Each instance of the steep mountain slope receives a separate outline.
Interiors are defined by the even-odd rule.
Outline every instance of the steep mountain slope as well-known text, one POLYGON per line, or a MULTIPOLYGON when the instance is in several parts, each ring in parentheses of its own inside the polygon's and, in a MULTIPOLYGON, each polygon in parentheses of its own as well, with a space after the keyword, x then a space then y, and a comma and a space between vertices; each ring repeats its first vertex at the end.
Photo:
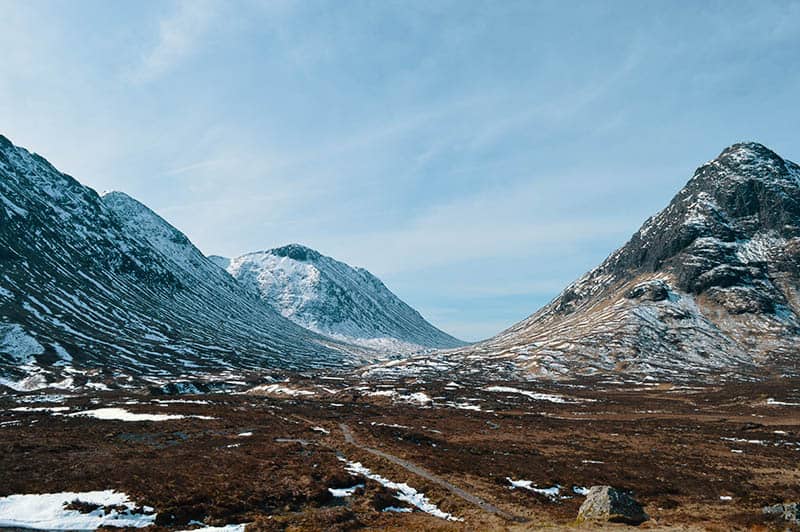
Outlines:
POLYGON ((280 248, 247 254, 230 260, 215 256, 214 261, 225 268, 244 285, 259 292, 264 300, 284 316, 308 329, 346 341, 389 352, 410 352, 428 348, 451 348, 465 344, 429 324, 421 315, 398 298, 377 278, 364 269, 355 268, 297 244, 291 244, 280 248))
POLYGON ((0 377, 9 385, 34 374, 38 383, 50 372, 80 378, 83 372, 96 368, 119 373, 173 375, 189 371, 270 367, 303 368, 339 365, 346 356, 343 346, 305 330, 285 319, 209 261, 181 234, 141 204, 118 192, 101 199, 95 192, 55 169, 43 158, 16 146, 0 135, 0 377))
POLYGON ((395 372, 427 368, 436 371, 492 365, 497 369, 535 376, 567 376, 577 374, 620 372, 679 378, 716 374, 746 375, 765 366, 796 374, 800 364, 800 167, 757 143, 741 143, 725 149, 718 158, 698 168, 692 178, 665 209, 647 221, 629 242, 569 287, 540 311, 491 339, 461 351, 426 360, 420 359, 393 366, 395 372))

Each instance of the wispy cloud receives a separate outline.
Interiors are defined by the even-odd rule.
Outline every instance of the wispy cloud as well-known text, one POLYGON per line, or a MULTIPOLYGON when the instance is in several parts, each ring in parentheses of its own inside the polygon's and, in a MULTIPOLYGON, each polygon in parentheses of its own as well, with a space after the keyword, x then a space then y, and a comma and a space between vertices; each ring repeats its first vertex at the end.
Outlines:
POLYGON ((598 239, 613 239, 632 234, 643 215, 632 213, 607 212, 601 214, 580 212, 575 206, 591 196, 600 194, 598 184, 581 183, 582 191, 569 199, 572 179, 567 175, 549 182, 524 183, 511 187, 502 187, 437 205, 415 217, 411 217, 401 226, 391 229, 352 235, 337 251, 342 256, 353 257, 356 263, 367 258, 362 250, 381 249, 381 254, 369 256, 371 268, 382 275, 390 275, 486 257, 510 257, 551 252, 555 249, 579 245, 598 239), (552 198, 560 198, 561 202, 554 202, 552 198))
POLYGON ((171 176, 183 174, 226 163, 226 159, 213 159, 211 160, 201 161, 169 169, 163 172, 163 175, 167 176, 171 176))
POLYGON ((181 61, 193 54, 203 41, 203 37, 210 28, 214 19, 218 12, 218 2, 214 0, 181 0, 177 3, 174 11, 160 20, 158 36, 155 46, 146 53, 142 59, 141 63, 134 68, 131 76, 133 80, 144 83, 156 79, 171 69, 181 61))

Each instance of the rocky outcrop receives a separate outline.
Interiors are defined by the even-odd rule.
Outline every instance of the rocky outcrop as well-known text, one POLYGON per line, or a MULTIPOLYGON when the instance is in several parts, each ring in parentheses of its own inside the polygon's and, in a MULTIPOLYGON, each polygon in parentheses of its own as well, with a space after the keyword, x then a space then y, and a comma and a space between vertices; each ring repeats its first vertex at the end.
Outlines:
POLYGON ((773 518, 784 520, 796 525, 800 525, 800 504, 796 503, 785 503, 783 504, 778 504, 764 507, 762 510, 764 514, 773 518))
POLYGON ((599 521, 616 522, 637 525, 647 521, 649 517, 640 504, 628 493, 609 486, 592 486, 588 492, 585 500, 578 511, 578 521, 599 521))

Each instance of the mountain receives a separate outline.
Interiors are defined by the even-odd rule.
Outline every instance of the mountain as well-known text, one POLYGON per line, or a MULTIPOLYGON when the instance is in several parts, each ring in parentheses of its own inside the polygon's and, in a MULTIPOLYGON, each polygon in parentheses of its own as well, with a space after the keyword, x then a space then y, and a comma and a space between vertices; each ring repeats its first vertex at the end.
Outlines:
MULTIPOLYGON (((623 247, 611 254, 603 263, 566 288, 558 297, 533 315, 490 339, 460 351, 437 356, 434 368, 479 372, 491 365, 497 371, 530 376, 564 377, 580 374, 618 373, 675 378, 722 376, 742 377, 767 370, 797 374, 800 360, 800 167, 757 143, 738 143, 726 149, 715 159, 701 166, 666 208, 646 222, 623 247)), ((392 371, 426 370, 433 359, 414 359, 392 371)))
POLYGON ((246 287, 259 292, 262 298, 282 315, 307 329, 351 343, 355 343, 385 352, 410 352, 434 348, 452 348, 465 344, 430 324, 417 312, 392 293, 380 280, 365 269, 353 267, 298 244, 292 244, 279 248, 246 254, 230 260, 222 257, 213 257, 214 262, 223 267, 246 287))
POLYGON ((296 369, 337 366, 363 352, 312 333, 283 318, 257 296, 204 257, 183 234, 141 204, 121 193, 111 193, 103 198, 68 175, 61 173, 43 158, 15 145, 0 135, 0 372, 1 384, 23 388, 53 378, 85 380, 87 372, 142 375, 175 375, 185 372, 254 369, 273 367, 296 369))

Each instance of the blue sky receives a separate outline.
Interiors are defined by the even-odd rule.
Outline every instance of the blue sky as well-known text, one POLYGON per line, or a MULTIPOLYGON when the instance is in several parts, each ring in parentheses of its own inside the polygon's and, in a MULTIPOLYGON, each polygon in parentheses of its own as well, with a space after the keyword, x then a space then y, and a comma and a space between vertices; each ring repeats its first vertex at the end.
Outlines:
POLYGON ((737 140, 759 140, 790 159, 800 159, 800 39, 798 2, 651 2, 319 1, 37 2, 1 0, 0 132, 97 190, 118 189, 137 197, 187 234, 204 252, 230 256, 298 241, 377 274, 395 292, 446 331, 471 341, 491 335, 530 314, 620 245, 688 180, 694 168, 737 140))

